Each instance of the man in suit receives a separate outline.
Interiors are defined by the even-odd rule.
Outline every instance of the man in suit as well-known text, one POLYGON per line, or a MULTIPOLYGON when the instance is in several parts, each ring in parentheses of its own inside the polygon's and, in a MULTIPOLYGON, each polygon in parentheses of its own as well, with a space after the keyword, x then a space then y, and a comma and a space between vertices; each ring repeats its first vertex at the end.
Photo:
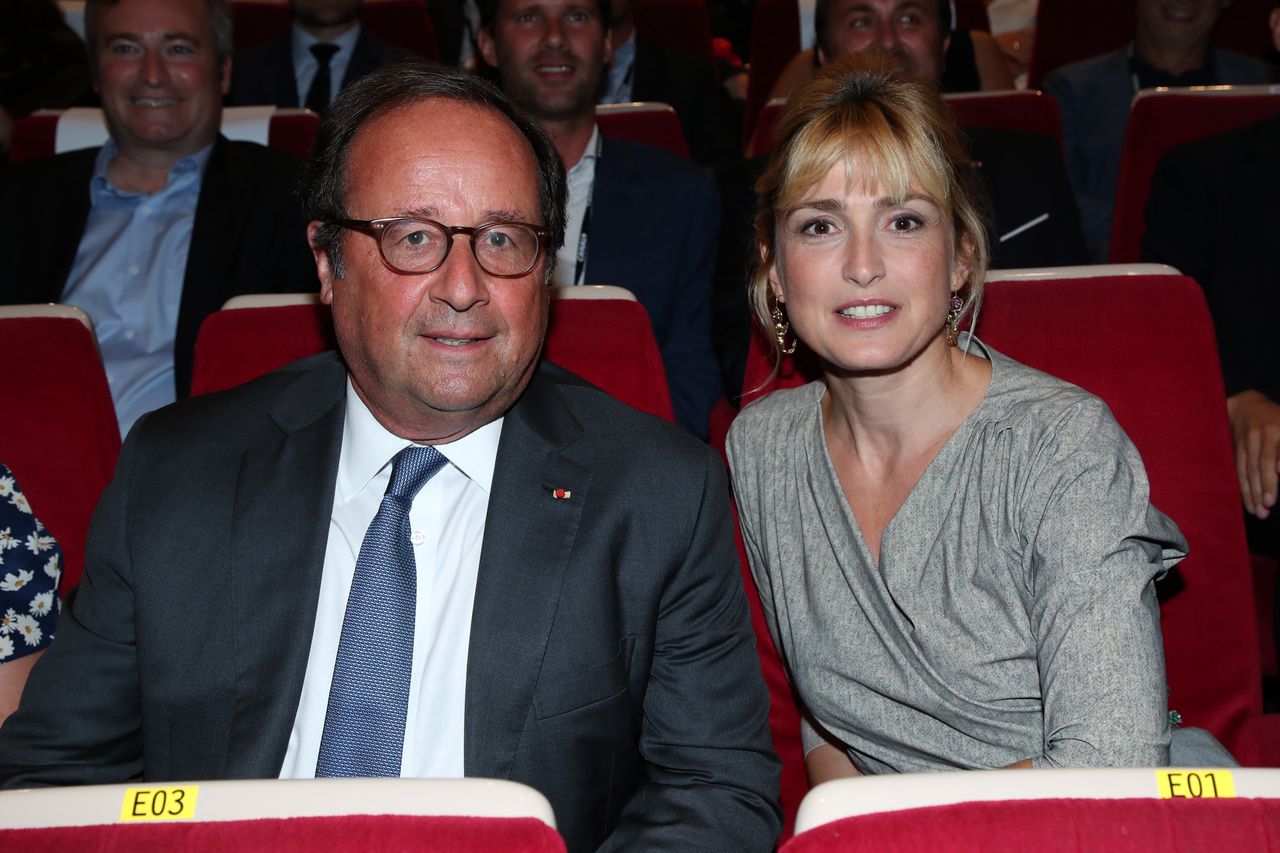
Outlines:
POLYGON ((633 0, 611 0, 610 39, 613 48, 599 103, 608 104, 647 101, 666 103, 674 108, 680 121, 691 155, 695 161, 708 165, 740 159, 741 122, 735 122, 727 91, 718 83, 714 69, 709 62, 668 48, 656 42, 639 37, 635 25, 633 0))
POLYGON ((601 137, 594 118, 595 100, 611 50, 605 5, 589 0, 487 0, 480 4, 482 25, 477 43, 484 61, 497 68, 504 91, 549 133, 568 172, 569 195, 566 240, 559 254, 555 284, 613 284, 630 289, 647 310, 664 359, 677 421, 695 435, 706 437, 711 409, 720 395, 718 372, 711 348, 709 305, 719 219, 719 204, 713 177, 707 170, 652 146, 601 137))
POLYGON ((234 105, 258 105, 271 104, 284 107, 306 107, 322 115, 343 88, 385 64, 420 59, 410 53, 379 41, 362 28, 358 17, 363 0, 290 0, 293 23, 289 33, 268 43, 236 53, 227 103, 234 105))
POLYGON ((306 242, 305 224, 293 193, 303 165, 296 158, 250 143, 229 141, 220 136, 221 100, 230 72, 230 19, 225 0, 97 0, 86 8, 86 26, 95 86, 100 95, 111 140, 100 149, 80 150, 10 168, 0 184, 0 249, 6 260, 0 271, 0 303, 64 302, 84 307, 95 323, 122 432, 140 415, 188 393, 193 350, 200 323, 232 294, 314 290, 317 285, 306 242))
POLYGON ((1059 68, 1045 78, 1043 89, 1056 98, 1061 109, 1068 170, 1083 223, 1086 240, 1093 262, 1107 261, 1117 178, 1130 105, 1139 90, 1161 86, 1186 86, 1265 83, 1272 79, 1274 69, 1260 60, 1213 47, 1209 42, 1215 22, 1230 0, 1204 0, 1192 3, 1171 4, 1158 0, 1137 0, 1135 11, 1135 37, 1129 47, 1059 68))
POLYGON ((547 795, 571 852, 597 849, 770 850, 778 834, 777 762, 769 745, 768 708, 733 541, 723 466, 714 452, 670 425, 630 409, 569 373, 539 362, 556 248, 563 236, 565 177, 552 142, 493 87, 459 71, 403 64, 374 72, 342 95, 322 127, 305 189, 315 258, 341 351, 304 360, 230 392, 191 399, 146 417, 131 434, 90 532, 85 581, 64 610, 57 641, 30 678, 20 709, 0 731, 0 777, 7 785, 173 779, 336 776, 496 777, 527 783, 547 795))

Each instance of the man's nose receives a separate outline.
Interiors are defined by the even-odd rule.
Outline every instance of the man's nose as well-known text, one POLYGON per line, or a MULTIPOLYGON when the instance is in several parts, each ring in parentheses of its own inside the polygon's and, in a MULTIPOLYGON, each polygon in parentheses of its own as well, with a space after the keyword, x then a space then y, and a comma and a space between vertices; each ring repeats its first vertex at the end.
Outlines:
POLYGON ((151 85, 160 85, 168 78, 166 60, 160 52, 152 50, 146 50, 143 57, 143 69, 144 81, 151 85))
POLYGON ((463 312, 489 300, 488 279, 473 253, 469 234, 454 234, 452 246, 445 261, 436 274, 437 278, 429 288, 430 299, 446 304, 456 312, 463 312))

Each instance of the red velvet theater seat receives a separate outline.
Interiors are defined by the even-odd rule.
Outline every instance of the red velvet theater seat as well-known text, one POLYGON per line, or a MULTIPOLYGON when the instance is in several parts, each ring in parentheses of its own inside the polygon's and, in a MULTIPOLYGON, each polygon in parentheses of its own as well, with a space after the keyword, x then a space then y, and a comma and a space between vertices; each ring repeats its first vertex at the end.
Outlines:
MULTIPOLYGON (((74 108, 66 111, 42 110, 14 122, 8 158, 10 163, 50 156, 70 150, 101 145, 109 135, 100 109, 92 108, 74 108), (76 123, 79 132, 59 138, 59 124, 65 121, 76 123)), ((223 109, 221 131, 231 139, 252 141, 305 158, 310 156, 311 145, 319 125, 319 118, 306 110, 292 108, 234 107, 223 109)))
POLYGON ((13 472, 37 516, 60 543, 65 558, 60 588, 64 594, 79 581, 83 567, 85 541, 92 512, 112 474, 121 443, 116 417, 96 339, 88 316, 76 307, 56 305, 0 306, 0 362, 8 365, 13 381, 5 418, 0 419, 0 458, 13 472))
POLYGON ((1220 86, 1146 90, 1137 95, 1131 106, 1118 174, 1110 247, 1110 260, 1114 263, 1134 262, 1140 258, 1146 206, 1152 180, 1162 156, 1176 146, 1226 132, 1280 114, 1280 86, 1220 86))
POLYGON ((500 853, 563 853, 565 844, 555 829, 554 815, 546 798, 530 787, 507 781, 479 779, 439 780, 409 779, 308 779, 164 783, 144 786, 106 785, 0 792, 0 844, 13 849, 68 851, 268 850, 307 853, 317 850, 385 851, 444 851, 448 853, 500 853))
MULTIPOLYGON (((614 287, 569 287, 554 289, 545 354, 547 359, 571 370, 631 406, 671 421, 674 417, 663 364, 647 313, 628 291, 614 287)), ((230 300, 224 308, 206 319, 196 342, 192 393, 207 393, 235 386, 295 360, 336 347, 329 310, 313 293, 276 296, 241 296, 230 300)))
MULTIPOLYGON (((1003 353, 1079 385, 1105 399, 1142 454, 1151 481, 1153 502, 1176 521, 1190 542, 1191 554, 1160 587, 1171 708, 1181 712, 1187 725, 1209 728, 1244 765, 1280 766, 1280 716, 1261 714, 1260 673, 1250 569, 1213 330, 1199 286, 1165 266, 1136 265, 1002 271, 990 284, 978 329, 983 340, 1003 353)), ((757 642, 772 699, 775 745, 784 760, 784 787, 803 777, 796 715, 789 687, 781 680, 781 667, 765 635, 757 642)), ((812 359, 787 357, 775 375, 771 351, 756 337, 748 359, 743 388, 760 390, 745 395, 744 405, 774 388, 797 386, 819 375, 812 359)), ((758 601, 751 597, 758 631, 762 624, 758 601)))
POLYGON ((687 159, 690 155, 677 114, 669 105, 657 102, 634 102, 622 104, 601 105, 596 107, 596 119, 601 131, 605 136, 639 142, 660 148, 687 159))
POLYGON ((1274 850, 1280 840, 1280 770, 1195 771, 1142 769, 985 771, 867 777, 828 783, 813 790, 801 807, 797 836, 781 848, 786 853, 868 850, 930 850, 1133 851, 1274 850))

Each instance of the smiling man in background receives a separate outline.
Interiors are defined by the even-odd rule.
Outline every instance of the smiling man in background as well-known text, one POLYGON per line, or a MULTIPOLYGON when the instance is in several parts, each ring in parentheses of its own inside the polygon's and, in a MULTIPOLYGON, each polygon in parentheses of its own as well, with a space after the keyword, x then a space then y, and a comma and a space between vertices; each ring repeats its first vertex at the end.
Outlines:
POLYGON ((94 321, 122 433, 142 414, 188 393, 196 335, 203 319, 236 293, 316 290, 317 284, 306 243, 305 224, 293 194, 303 164, 295 158, 249 142, 231 142, 220 136, 221 102, 230 75, 231 25, 226 0, 92 0, 86 7, 86 33, 94 79, 110 134, 106 145, 15 166, 0 181, 0 251, 7 260, 0 271, 0 303, 62 302, 82 307, 94 321))

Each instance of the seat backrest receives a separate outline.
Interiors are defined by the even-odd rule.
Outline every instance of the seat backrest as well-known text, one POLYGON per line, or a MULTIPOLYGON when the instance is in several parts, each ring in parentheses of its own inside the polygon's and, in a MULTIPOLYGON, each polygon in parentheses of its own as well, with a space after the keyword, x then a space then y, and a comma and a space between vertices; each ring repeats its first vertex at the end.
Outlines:
POLYGON ((403 850, 486 851, 524 850, 562 853, 564 845, 556 830, 553 810, 543 795, 529 787, 509 780, 469 779, 331 779, 174 782, 161 785, 94 785, 0 793, 0 840, 38 849, 88 849, 106 845, 144 851, 174 849, 362 849, 376 836, 380 848, 403 850))
MULTIPOLYGON (((1062 146, 1063 134, 1059 107, 1055 99, 1039 91, 1028 90, 945 94, 944 99, 961 128, 977 127, 1012 130, 1051 136, 1062 146)), ((767 102, 761 110, 756 122, 755 131, 748 153, 752 156, 771 152, 776 143, 774 136, 786 104, 786 98, 775 98, 767 102)))
MULTIPOLYGON (((989 284, 977 331, 983 341, 1006 355, 1078 385, 1104 399, 1137 447, 1148 470, 1153 504, 1173 519, 1188 539, 1191 553, 1159 587, 1171 708, 1182 712, 1186 724, 1208 728, 1243 763, 1252 763, 1256 750, 1250 725, 1261 709, 1260 676, 1250 572, 1215 338, 1203 295, 1195 282, 1167 268, 1140 265, 1134 269, 1106 267, 1004 272, 989 284)), ((768 346, 758 338, 752 341, 744 382, 750 400, 774 388, 798 385, 818 375, 817 365, 803 356, 785 358, 776 375, 768 346)))
MULTIPOLYGON (((10 163, 25 161, 104 144, 109 136, 103 112, 97 108, 72 108, 64 111, 42 110, 14 122, 8 158, 10 163)), ((228 139, 253 142, 291 153, 304 159, 310 156, 311 145, 319 125, 319 117, 304 109, 265 106, 223 108, 221 131, 228 139)))
MULTIPOLYGON (((583 377, 627 404, 670 421, 674 418, 663 362, 647 313, 628 291, 618 288, 571 287, 554 289, 544 357, 583 377)), ((336 347, 329 307, 320 304, 315 294, 296 294, 292 300, 275 295, 264 305, 254 303, 254 298, 237 297, 204 321, 195 347, 192 394, 222 390, 250 380, 290 362, 336 347)))
POLYGON ((98 345, 87 314, 70 306, 0 306, 0 361, 22 376, 21 393, 15 396, 0 424, 0 459, 13 471, 36 515, 58 541, 63 550, 64 566, 60 587, 64 593, 77 583, 83 570, 85 542, 93 509, 112 475, 121 444, 118 425, 98 345))
POLYGON ((771 90, 786 65, 801 48, 801 28, 797 0, 757 0, 753 14, 749 58, 748 85, 744 113, 744 145, 750 144, 755 137, 755 128, 759 114, 768 101, 771 90))
POLYGON ((658 102, 634 102, 621 104, 600 105, 596 107, 596 119, 601 131, 605 136, 639 142, 658 147, 688 159, 690 154, 677 114, 671 106, 658 102))
POLYGON ((1145 209, 1153 178, 1161 158, 1174 147, 1226 132, 1280 114, 1280 85, 1230 86, 1145 90, 1139 92, 1131 105, 1118 173, 1110 247, 1110 259, 1114 264, 1138 261, 1145 225, 1145 209))
POLYGON ((1012 774, 1002 770, 872 776, 831 782, 815 788, 802 804, 797 836, 782 847, 783 853, 800 853, 878 849, 1058 849, 1144 853, 1149 850, 1268 850, 1280 829, 1280 770, 1197 770, 1148 768, 1144 769, 1037 770, 1012 774))
MULTIPOLYGON (((378 0, 363 4, 360 11, 361 24, 376 38, 431 60, 437 60, 439 56, 437 41, 425 0, 378 0)), ((238 50, 262 44, 281 37, 287 33, 291 25, 291 13, 288 5, 274 0, 238 0, 230 4, 233 22, 233 40, 238 50)))
POLYGON ((713 61, 712 38, 709 13, 705 4, 699 0, 635 0, 633 12, 636 31, 639 38, 659 44, 669 49, 699 58, 709 63, 713 61))

